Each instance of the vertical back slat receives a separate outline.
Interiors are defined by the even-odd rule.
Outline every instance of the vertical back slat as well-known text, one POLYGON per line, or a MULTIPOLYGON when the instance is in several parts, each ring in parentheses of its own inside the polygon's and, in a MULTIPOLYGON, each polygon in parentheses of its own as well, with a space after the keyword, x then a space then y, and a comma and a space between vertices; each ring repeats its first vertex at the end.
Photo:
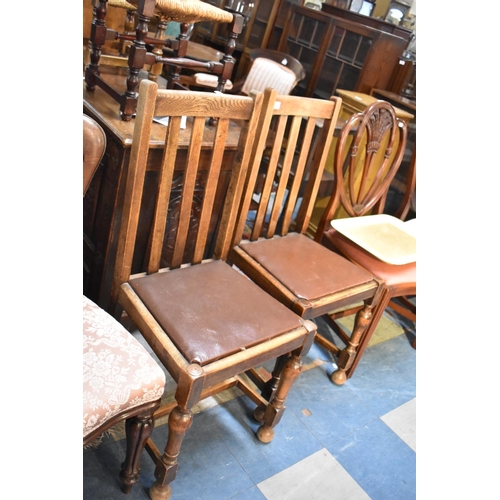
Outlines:
MULTIPOLYGON (((251 236, 251 240, 255 240, 261 235, 264 222, 269 209, 270 199, 274 184, 281 153, 287 121, 287 116, 280 116, 277 121, 276 130, 271 131, 272 135, 274 131, 273 144, 269 158, 267 169, 265 169, 265 178, 256 215, 254 226, 251 236)), ((265 134, 267 140, 268 134, 266 129, 265 134)), ((263 160, 261 155, 260 160, 263 160)), ((271 113, 273 108, 271 107, 271 113)))
POLYGON ((183 262, 183 258, 187 240, 192 211, 194 193, 201 149, 206 118, 197 116, 193 120, 190 144, 189 146, 187 162, 185 169, 184 176, 177 229, 172 260, 170 266, 172 268, 179 268, 183 262))
POLYGON ((297 201, 300 192, 300 188, 304 181, 304 177, 306 165, 309 158, 315 128, 316 128, 316 118, 308 118, 306 124, 304 135, 301 140, 301 147, 292 184, 289 188, 289 190, 285 206, 283 212, 280 235, 284 235, 288 233, 297 201))
POLYGON ((266 237, 271 237, 275 235, 276 228, 282 209, 289 181, 291 171, 296 149, 302 118, 301 116, 293 116, 290 120, 290 128, 286 142, 285 153, 283 159, 283 163, 281 167, 278 185, 275 195, 266 237))
POLYGON ((205 188, 199 225, 192 263, 195 264, 201 262, 203 259, 207 243, 207 239, 212 215, 212 210, 215 198, 227 137, 229 129, 229 119, 219 119, 218 121, 209 169, 205 188))
POLYGON ((148 273, 157 272, 160 267, 161 258, 164 241, 166 224, 173 176, 177 154, 181 121, 181 117, 172 117, 167 128, 165 147, 162 162, 160 169, 158 192, 152 229, 151 248, 147 268, 148 273))
POLYGON ((238 235, 242 235, 244 230, 248 211, 252 202, 253 189, 248 186, 254 187, 258 174, 259 174, 261 158, 266 146, 267 138, 267 131, 269 130, 273 116, 273 106, 268 103, 274 103, 277 93, 276 89, 266 89, 263 97, 261 110, 257 127, 258 132, 253 145, 251 154, 249 167, 244 186, 244 194, 239 207, 238 218, 235 227, 235 232, 233 240, 233 246, 240 242, 238 235))

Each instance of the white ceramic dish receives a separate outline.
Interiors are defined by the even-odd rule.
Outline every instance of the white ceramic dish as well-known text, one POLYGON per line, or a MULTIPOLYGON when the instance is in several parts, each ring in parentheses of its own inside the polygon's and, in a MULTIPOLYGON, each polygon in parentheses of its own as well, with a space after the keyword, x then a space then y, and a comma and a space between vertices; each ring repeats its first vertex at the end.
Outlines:
POLYGON ((408 231, 405 226, 406 223, 395 217, 385 214, 373 215, 331 220, 331 226, 345 236, 382 261, 390 264, 401 265, 416 262, 416 254, 415 221, 409 225, 408 231))

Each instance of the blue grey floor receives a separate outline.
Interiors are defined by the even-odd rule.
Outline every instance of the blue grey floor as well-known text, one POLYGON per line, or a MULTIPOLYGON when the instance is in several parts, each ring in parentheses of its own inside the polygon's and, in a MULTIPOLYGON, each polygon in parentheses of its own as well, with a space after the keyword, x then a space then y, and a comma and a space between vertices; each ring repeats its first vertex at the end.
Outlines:
MULTIPOLYGON (((185 438, 179 459, 179 471, 172 485, 172 500, 303 500, 341 499, 403 500, 416 499, 416 352, 411 346, 412 334, 402 334, 367 349, 352 378, 340 387, 333 384, 328 377, 334 368, 330 354, 315 344, 305 360, 306 370, 299 376, 288 397, 284 416, 277 427, 274 440, 267 445, 260 443, 254 435, 258 427, 251 417, 254 406, 246 396, 238 395, 195 414, 193 424, 185 438)), ((142 456, 140 479, 127 497, 121 493, 118 476, 120 464, 124 456, 125 440, 106 437, 97 448, 84 450, 83 473, 84 499, 132 500, 149 498, 148 489, 154 480, 154 465, 147 452, 142 456)), ((151 436, 161 450, 166 442, 167 426, 159 424, 151 436)))

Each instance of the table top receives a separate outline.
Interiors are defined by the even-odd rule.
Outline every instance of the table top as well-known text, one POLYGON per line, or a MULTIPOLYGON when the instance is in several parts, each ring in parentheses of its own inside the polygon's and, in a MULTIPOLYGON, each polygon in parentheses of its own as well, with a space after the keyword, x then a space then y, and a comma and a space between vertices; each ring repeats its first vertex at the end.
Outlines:
MULTIPOLYGON (((96 119, 103 128, 121 142, 123 148, 130 148, 132 143, 134 124, 134 118, 127 122, 121 119, 119 111, 119 103, 98 86, 94 91, 87 91, 84 79, 83 84, 83 112, 96 119)), ((164 148, 166 127, 160 124, 153 123, 150 142, 150 149, 164 148)), ((102 79, 107 83, 120 92, 124 92, 126 88, 126 76, 118 74, 101 74, 102 79)), ((226 149, 237 148, 241 127, 231 120, 226 149)), ((180 131, 180 146, 189 144, 190 130, 190 122, 188 121, 186 129, 180 131)), ((205 131, 207 141, 211 141, 217 127, 206 124, 205 131)), ((157 82, 160 88, 166 88, 166 80, 160 77, 157 82)), ((147 71, 141 71, 139 75, 140 80, 147 78, 147 71)), ((187 92, 180 89, 178 92, 187 92)))
MULTIPOLYGON (((211 47, 200 44, 190 40, 188 44, 186 54, 188 57, 202 61, 220 61, 224 54, 221 52, 211 47)), ((176 39, 175 37, 167 35, 166 38, 176 39)))
POLYGON ((378 89, 373 89, 372 92, 373 95, 378 95, 389 100, 393 101, 401 106, 409 109, 416 112, 416 102, 410 99, 404 97, 400 95, 386 90, 378 89))
MULTIPOLYGON (((357 104, 361 104, 367 107, 374 102, 378 100, 376 97, 367 94, 351 91, 337 89, 336 92, 346 103, 357 104)), ((414 115, 404 110, 394 106, 395 112, 397 117, 402 119, 408 122, 414 118, 414 115)))

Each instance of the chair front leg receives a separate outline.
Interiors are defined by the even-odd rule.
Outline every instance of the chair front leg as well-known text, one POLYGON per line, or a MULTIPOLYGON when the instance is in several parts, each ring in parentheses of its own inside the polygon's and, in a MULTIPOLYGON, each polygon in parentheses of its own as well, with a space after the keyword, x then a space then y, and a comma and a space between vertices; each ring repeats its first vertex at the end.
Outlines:
MULTIPOLYGON (((275 365, 272 372, 271 377, 268 382, 264 385, 261 392, 261 396, 269 402, 270 402, 274 396, 274 395, 279 384, 280 376, 282 372, 287 359, 291 355, 288 353, 277 358, 275 365)), ((254 417, 257 422, 263 423, 266 411, 267 405, 261 404, 254 411, 254 417)))
POLYGON ((178 458, 183 440, 187 431, 192 425, 193 415, 191 409, 183 409, 178 406, 171 411, 168 421, 169 432, 168 438, 164 453, 156 466, 155 475, 156 480, 152 485, 149 493, 152 500, 168 500, 171 495, 171 489, 170 484, 175 478, 178 467, 178 458))
POLYGON ((126 457, 121 467, 120 478, 123 484, 121 489, 125 493, 129 493, 133 485, 137 482, 139 475, 139 469, 140 459, 146 443, 150 436, 154 428, 154 411, 160 406, 160 401, 158 401, 139 414, 126 420, 126 434, 127 446, 126 457))
POLYGON ((337 361, 338 369, 332 373, 331 380, 337 385, 343 385, 347 379, 346 371, 351 367, 357 354, 357 349, 364 333, 372 318, 372 305, 365 302, 363 308, 358 311, 356 315, 352 333, 348 344, 340 353, 337 361))
POLYGON ((199 402, 204 382, 203 377, 203 370, 198 364, 190 364, 181 375, 177 388, 175 397, 177 401, 177 406, 169 413, 168 426, 169 430, 167 442, 164 452, 160 459, 156 461, 155 476, 156 480, 152 485, 150 489, 149 494, 152 500, 168 500, 171 495, 171 488, 170 483, 175 479, 178 467, 178 458, 183 440, 187 431, 191 427, 193 418, 192 407, 199 402))
POLYGON ((264 443, 268 443, 274 438, 274 427, 278 424, 281 419, 285 409, 285 401, 291 387, 301 371, 302 366, 301 355, 294 352, 287 360, 279 378, 279 384, 270 403, 267 407, 264 417, 264 423, 259 428, 257 432, 257 436, 260 441, 264 443))

